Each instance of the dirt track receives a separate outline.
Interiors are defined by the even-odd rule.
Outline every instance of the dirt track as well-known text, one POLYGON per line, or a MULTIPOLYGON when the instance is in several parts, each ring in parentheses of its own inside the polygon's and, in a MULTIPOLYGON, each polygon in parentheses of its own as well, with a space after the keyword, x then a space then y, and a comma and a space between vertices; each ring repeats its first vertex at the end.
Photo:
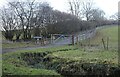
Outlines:
MULTIPOLYGON (((71 37, 66 37, 64 38, 65 39, 61 38, 63 40, 56 41, 58 42, 53 42, 53 44, 51 44, 44 46, 36 46, 28 47, 14 48, 8 48, 2 49, 2 54, 10 52, 14 52, 20 50, 29 50, 41 48, 48 48, 57 46, 61 46, 69 44, 71 44, 71 37)), ((78 33, 77 35, 79 36, 79 39, 84 39, 82 40, 89 38, 94 37, 94 36, 96 32, 96 29, 98 28, 95 29, 91 31, 91 30, 78 33)), ((76 36, 74 40, 76 41, 76 36)))
POLYGON ((58 46, 63 46, 61 45, 48 45, 44 46, 35 46, 27 47, 15 48, 8 48, 2 49, 2 54, 10 52, 14 52, 20 50, 29 50, 41 48, 48 48, 58 46))

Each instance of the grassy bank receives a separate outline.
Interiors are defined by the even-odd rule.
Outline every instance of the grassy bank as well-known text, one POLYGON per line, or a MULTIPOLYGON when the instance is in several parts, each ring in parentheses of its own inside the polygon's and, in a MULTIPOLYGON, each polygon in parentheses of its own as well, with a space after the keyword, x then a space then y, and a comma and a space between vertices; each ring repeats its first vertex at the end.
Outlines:
POLYGON ((98 29, 95 36, 89 39, 82 41, 81 42, 86 45, 90 45, 88 44, 96 46, 96 48, 99 48, 100 50, 104 49, 104 48, 103 44, 102 39, 104 40, 105 46, 107 46, 107 40, 108 42, 108 47, 111 51, 113 49, 114 50, 118 50, 118 26, 114 25, 113 26, 109 26, 111 27, 107 26, 103 27, 102 29, 98 29))
MULTIPOLYGON (((113 67, 118 65, 117 62, 117 52, 115 51, 110 51, 90 52, 84 51, 74 46, 63 46, 65 47, 48 48, 38 49, 34 50, 22 51, 14 52, 3 54, 3 75, 58 75, 63 74, 63 71, 64 70, 66 71, 71 69, 71 64, 76 66, 77 63, 79 65, 77 66, 81 68, 81 66, 87 63, 91 64, 103 64, 108 65, 108 64, 112 66, 113 67), (45 55, 41 57, 44 53, 45 55), (63 69, 64 67, 65 69, 63 69), (61 69, 62 71, 60 71, 61 69), (46 61, 43 61, 44 60, 46 61)), ((89 67, 84 67, 87 68, 91 68, 89 67)), ((85 69, 84 72, 86 72, 85 69)), ((75 68, 77 67, 72 67, 75 68)), ((104 68, 105 69, 108 67, 104 68)), ((76 71, 78 71, 77 69, 76 71)))
POLYGON ((31 43, 21 42, 15 42, 13 43, 2 43, 2 48, 17 48, 24 47, 37 46, 35 43, 31 43))
MULTIPOLYGON (((25 50, 14 52, 7 53, 3 54, 3 66, 2 71, 3 69, 3 75, 57 75, 64 76, 69 74, 76 75, 102 75, 100 74, 108 75, 112 75, 116 73, 116 71, 120 70, 120 68, 118 65, 118 53, 116 49, 116 47, 113 47, 113 49, 106 50, 102 49, 96 50, 85 50, 85 48, 77 45, 73 46, 67 46, 67 45, 65 46, 56 47, 50 48, 42 48, 34 50, 25 50)), ((110 46, 116 46, 118 40, 117 37, 117 28, 116 26, 114 27, 110 27, 99 30, 97 35, 91 39, 91 43, 95 43, 95 44, 101 41, 101 38, 106 38, 108 35, 110 39, 109 45, 110 44, 111 44, 110 46)), ((88 41, 87 39, 86 41, 88 41)))

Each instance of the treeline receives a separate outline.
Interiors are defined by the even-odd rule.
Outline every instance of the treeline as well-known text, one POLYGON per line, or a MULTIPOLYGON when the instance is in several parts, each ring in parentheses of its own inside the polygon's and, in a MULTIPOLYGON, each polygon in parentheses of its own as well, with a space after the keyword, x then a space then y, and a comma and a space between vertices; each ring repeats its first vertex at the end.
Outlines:
POLYGON ((69 20, 65 21, 62 21, 57 23, 51 24, 50 23, 47 27, 49 33, 52 34, 56 34, 54 33, 60 34, 58 33, 63 34, 74 34, 74 33, 82 31, 92 29, 90 28, 95 28, 95 23, 91 22, 76 20, 69 20))
MULTIPOLYGON (((48 36, 49 34, 58 33, 65 34, 69 34, 85 30, 89 29, 94 28, 97 26, 105 25, 107 24, 111 24, 111 21, 106 20, 104 17, 104 13, 102 10, 93 8, 89 6, 90 9, 84 8, 83 14, 82 14, 86 20, 83 20, 77 12, 80 9, 73 10, 73 8, 77 8, 72 6, 75 4, 70 4, 71 8, 70 13, 61 12, 57 10, 53 10, 53 8, 46 2, 35 2, 35 0, 31 1, 25 2, 13 1, 15 2, 9 2, 7 6, 2 8, 0 11, 1 13, 0 18, 1 20, 2 32, 5 38, 12 41, 14 37, 16 41, 17 40, 21 40, 20 39, 25 41, 30 39, 35 36, 48 36), (75 14, 74 12, 75 10, 75 14)), ((83 5, 85 6, 84 7, 90 4, 88 3, 87 3, 83 5)))

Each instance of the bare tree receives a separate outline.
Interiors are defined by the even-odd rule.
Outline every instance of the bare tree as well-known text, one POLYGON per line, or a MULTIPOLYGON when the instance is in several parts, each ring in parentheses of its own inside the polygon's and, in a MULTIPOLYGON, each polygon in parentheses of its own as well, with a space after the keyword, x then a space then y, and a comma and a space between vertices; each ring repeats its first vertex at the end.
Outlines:
POLYGON ((71 14, 76 16, 76 17, 80 18, 81 17, 80 13, 81 15, 81 4, 80 0, 70 0, 68 1, 69 5, 71 14))
POLYGON ((92 11, 92 15, 90 19, 90 20, 99 21, 106 19, 105 18, 105 12, 102 10, 98 8, 97 9, 93 9, 92 11))
POLYGON ((21 24, 23 32, 23 36, 25 36, 23 38, 24 40, 32 37, 31 36, 30 34, 31 32, 31 20, 33 17, 33 12, 34 0, 31 2, 17 2, 19 1, 15 2, 9 2, 10 5, 13 9, 16 15, 19 17, 21 24))
MULTIPOLYGON (((40 34, 38 35, 47 34, 46 24, 47 26, 47 24, 52 22, 51 16, 52 12, 52 8, 50 7, 48 3, 41 3, 43 4, 39 3, 38 6, 37 6, 35 11, 33 12, 35 13, 33 17, 32 21, 31 21, 34 26, 34 30, 35 29, 39 28, 40 32, 40 34)), ((36 33, 38 32, 34 32, 36 33)), ((37 34, 35 34, 35 35, 36 35, 37 34)))
POLYGON ((18 17, 20 21, 20 25, 22 26, 23 35, 23 39, 25 39, 25 26, 26 28, 25 23, 25 19, 24 14, 23 3, 17 2, 9 2, 10 6, 12 7, 14 12, 18 17))
POLYGON ((94 21, 96 24, 96 26, 100 26, 104 24, 106 19, 105 16, 105 12, 102 10, 98 8, 97 9, 93 9, 92 12, 93 12, 91 18, 89 18, 90 21, 94 21))
POLYGON ((10 9, 5 8, 1 10, 1 16, 0 14, 1 18, 2 26, 4 30, 3 29, 4 33, 4 37, 5 35, 6 39, 11 40, 12 40, 12 39, 14 35, 14 33, 13 33, 16 28, 17 30, 18 24, 17 26, 18 22, 16 22, 17 20, 16 15, 14 15, 13 11, 9 8, 10 9))
POLYGON ((114 20, 118 20, 119 15, 118 17, 119 13, 115 13, 115 14, 110 16, 110 18, 114 20))
POLYGON ((89 21, 92 15, 94 7, 93 9, 93 1, 91 0, 86 0, 88 1, 85 0, 83 3, 82 8, 82 12, 85 17, 87 21, 89 21))

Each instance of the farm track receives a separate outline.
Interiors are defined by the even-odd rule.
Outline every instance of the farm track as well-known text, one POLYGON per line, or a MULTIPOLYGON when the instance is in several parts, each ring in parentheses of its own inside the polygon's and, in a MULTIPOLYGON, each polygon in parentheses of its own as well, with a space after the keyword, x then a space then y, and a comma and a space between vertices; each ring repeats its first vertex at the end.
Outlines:
MULTIPOLYGON (((20 50, 29 50, 41 48, 48 48, 52 47, 61 46, 69 44, 71 44, 71 37, 66 37, 63 39, 48 45, 44 46, 34 46, 28 47, 14 48, 6 48, 2 49, 2 53, 1 51, 2 54, 10 52, 14 52, 20 50)), ((98 27, 95 29, 86 31, 75 34, 80 37, 78 38, 81 39, 83 40, 89 38, 94 37, 97 29, 101 29, 104 27, 98 27)), ((75 38, 75 43, 76 41, 76 36, 75 38)))
POLYGON ((41 48, 48 48, 58 46, 63 46, 61 45, 48 45, 44 46, 34 46, 26 47, 14 48, 8 48, 2 49, 2 54, 10 52, 14 52, 20 50, 31 50, 41 48))

